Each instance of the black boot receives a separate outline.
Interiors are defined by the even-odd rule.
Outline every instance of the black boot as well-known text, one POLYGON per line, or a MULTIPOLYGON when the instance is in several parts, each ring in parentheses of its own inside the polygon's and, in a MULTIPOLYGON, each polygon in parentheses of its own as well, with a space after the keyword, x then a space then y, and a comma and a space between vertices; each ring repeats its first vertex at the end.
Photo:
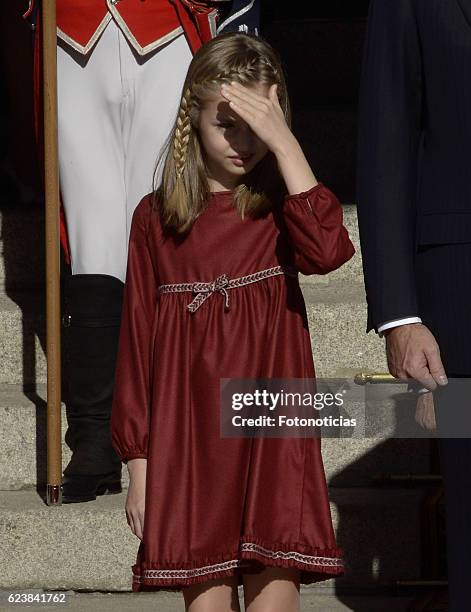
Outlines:
POLYGON ((62 484, 62 503, 68 503, 96 500, 96 495, 121 492, 121 462, 111 443, 110 423, 115 366, 119 335, 124 284, 114 276, 99 274, 78 274, 64 277, 63 292, 64 371, 66 386, 66 412, 68 425, 65 440, 72 452, 72 457, 64 472, 62 484))

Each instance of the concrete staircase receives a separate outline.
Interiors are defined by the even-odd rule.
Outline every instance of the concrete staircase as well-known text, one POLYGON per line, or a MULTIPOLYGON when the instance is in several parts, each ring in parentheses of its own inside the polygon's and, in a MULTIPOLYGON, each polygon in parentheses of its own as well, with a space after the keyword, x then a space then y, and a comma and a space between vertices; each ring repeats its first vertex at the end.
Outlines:
MULTIPOLYGON (((0 270, 0 342, 2 358, 0 364, 0 531, 2 539, 0 589, 53 589, 105 591, 125 591, 130 589, 131 568, 139 543, 129 530, 124 513, 125 494, 97 498, 96 502, 49 507, 40 499, 46 477, 46 429, 45 386, 43 270, 43 217, 39 210, 9 210, 2 214, 0 270)), ((420 515, 423 492, 420 488, 389 488, 377 482, 382 474, 428 473, 429 467, 427 440, 384 440, 355 438, 324 439, 322 445, 327 478, 330 486, 331 508, 339 545, 345 549, 348 571, 344 578, 301 589, 304 597, 326 596, 335 592, 356 592, 363 589, 377 594, 398 579, 417 579, 420 574, 420 515)), ((386 371, 382 341, 373 334, 365 335, 366 310, 364 301, 355 206, 345 205, 345 222, 357 249, 355 258, 341 269, 326 277, 303 277, 302 282, 309 318, 317 376, 350 378, 361 370, 386 371)), ((69 462, 69 449, 63 444, 63 467, 69 462)), ((66 429, 65 410, 63 406, 63 435, 66 429)))

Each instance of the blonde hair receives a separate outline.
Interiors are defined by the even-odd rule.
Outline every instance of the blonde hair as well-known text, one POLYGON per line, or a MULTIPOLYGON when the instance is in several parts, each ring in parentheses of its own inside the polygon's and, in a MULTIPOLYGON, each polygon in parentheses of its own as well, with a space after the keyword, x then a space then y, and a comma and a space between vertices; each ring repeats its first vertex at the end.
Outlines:
MULTIPOLYGON (((260 38, 243 33, 232 32, 217 36, 204 45, 194 56, 190 65, 183 88, 177 117, 164 149, 160 156, 154 175, 154 207, 158 202, 165 226, 173 228, 180 233, 187 232, 204 208, 210 192, 202 147, 197 129, 199 113, 205 102, 217 93, 222 83, 235 81, 247 86, 257 83, 272 85, 276 83, 279 102, 289 126, 291 121, 290 108, 285 79, 278 54, 268 43, 260 38), (157 169, 164 159, 161 184, 155 189, 157 169)), ((245 214, 260 214, 272 206, 271 191, 276 192, 282 184, 274 156, 269 152, 245 178, 234 191, 234 205, 244 218, 245 214)))

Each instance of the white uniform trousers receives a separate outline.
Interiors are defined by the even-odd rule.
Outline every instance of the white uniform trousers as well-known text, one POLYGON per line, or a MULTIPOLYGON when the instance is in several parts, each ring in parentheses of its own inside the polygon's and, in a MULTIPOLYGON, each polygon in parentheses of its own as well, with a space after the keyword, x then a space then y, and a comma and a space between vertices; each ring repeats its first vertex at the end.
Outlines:
POLYGON ((58 120, 60 185, 66 220, 70 251, 72 274, 108 274, 125 282, 130 226, 134 210, 143 196, 152 190, 152 177, 158 155, 166 140, 175 120, 183 84, 192 55, 184 34, 144 57, 140 57, 133 51, 116 23, 111 20, 89 56, 82 56, 60 40, 58 46, 58 120))

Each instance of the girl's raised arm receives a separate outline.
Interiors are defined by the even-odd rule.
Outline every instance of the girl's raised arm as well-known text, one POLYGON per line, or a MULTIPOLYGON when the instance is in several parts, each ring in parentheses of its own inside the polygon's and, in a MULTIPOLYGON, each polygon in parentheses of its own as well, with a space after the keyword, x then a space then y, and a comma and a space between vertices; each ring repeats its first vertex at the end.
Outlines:
POLYGON ((148 247, 147 236, 151 206, 150 197, 146 196, 135 209, 132 220, 129 242, 126 282, 125 282, 121 325, 117 358, 111 421, 112 444, 121 460, 125 463, 134 458, 147 458, 149 428, 151 385, 151 362, 153 342, 152 331, 154 321, 157 314, 157 282, 148 247))
POLYGON ((343 224, 343 211, 335 195, 323 185, 318 183, 310 166, 297 140, 289 128, 278 98, 276 83, 269 87, 267 96, 261 95, 238 83, 222 84, 221 93, 229 102, 230 107, 248 124, 254 133, 276 157, 278 168, 286 186, 289 195, 285 197, 283 212, 295 253, 295 265, 302 274, 325 274, 336 269, 351 258, 355 252, 347 231, 343 224))

